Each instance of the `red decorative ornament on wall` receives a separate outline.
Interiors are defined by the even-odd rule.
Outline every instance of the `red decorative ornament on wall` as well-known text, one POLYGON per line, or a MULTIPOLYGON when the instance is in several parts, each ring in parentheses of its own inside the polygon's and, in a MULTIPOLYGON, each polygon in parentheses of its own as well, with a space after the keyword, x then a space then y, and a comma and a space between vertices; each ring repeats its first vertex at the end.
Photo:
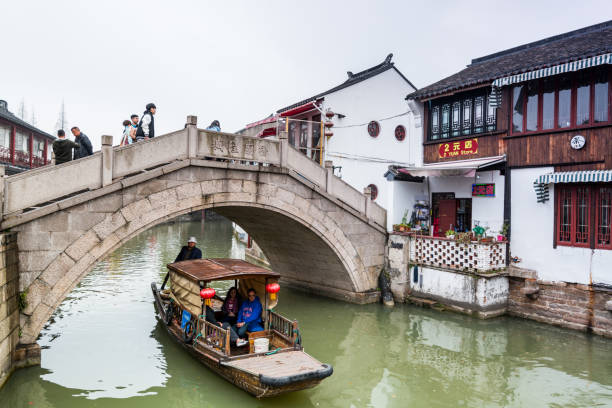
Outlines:
POLYGON ((406 130, 404 126, 402 125, 398 125, 395 129, 395 138, 400 142, 404 140, 406 135, 406 130))
POLYGON ((371 194, 371 198, 373 201, 376 200, 376 199, 378 195, 378 190, 377 186, 373 184, 369 184, 368 187, 370 188, 371 194))
POLYGON ((378 122, 376 121, 371 121, 368 125, 368 133, 370 136, 375 138, 378 137, 378 136, 380 132, 380 126, 378 122))

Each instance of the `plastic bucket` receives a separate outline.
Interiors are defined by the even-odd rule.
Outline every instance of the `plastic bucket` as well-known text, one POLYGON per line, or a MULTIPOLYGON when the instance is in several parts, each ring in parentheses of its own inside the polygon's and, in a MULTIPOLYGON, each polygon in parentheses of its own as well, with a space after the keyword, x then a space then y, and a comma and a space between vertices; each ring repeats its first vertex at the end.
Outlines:
POLYGON ((258 338, 254 340, 254 353, 260 353, 269 351, 269 339, 267 338, 258 338))

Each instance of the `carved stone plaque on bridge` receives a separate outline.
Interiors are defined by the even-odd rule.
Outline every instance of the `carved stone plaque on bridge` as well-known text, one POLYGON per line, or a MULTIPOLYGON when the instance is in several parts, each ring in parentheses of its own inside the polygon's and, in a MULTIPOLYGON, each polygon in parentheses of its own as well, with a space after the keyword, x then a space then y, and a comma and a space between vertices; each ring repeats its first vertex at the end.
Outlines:
POLYGON ((280 147, 277 141, 260 139, 235 135, 202 132, 200 135, 199 148, 199 154, 206 156, 225 157, 234 159, 276 164, 280 162, 280 147))

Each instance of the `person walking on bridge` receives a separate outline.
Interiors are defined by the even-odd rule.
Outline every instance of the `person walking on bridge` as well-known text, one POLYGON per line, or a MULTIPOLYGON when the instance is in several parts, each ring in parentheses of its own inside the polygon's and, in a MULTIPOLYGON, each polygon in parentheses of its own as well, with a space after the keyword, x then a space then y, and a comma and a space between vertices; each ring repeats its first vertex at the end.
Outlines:
POLYGON ((59 129, 57 132, 58 139, 53 142, 52 147, 55 158, 55 164, 58 165, 72 160, 73 153, 72 149, 79 149, 80 145, 66 138, 64 129, 59 129))
POLYGON ((147 140, 154 137, 155 133, 154 128, 154 116, 156 112, 156 106, 152 103, 148 103, 139 124, 136 133, 136 141, 147 140))
POLYGON ((80 145, 79 149, 75 149, 74 154, 74 160, 92 155, 93 154, 93 150, 91 142, 85 134, 80 131, 79 127, 75 126, 70 129, 72 133, 75 137, 75 142, 80 145))

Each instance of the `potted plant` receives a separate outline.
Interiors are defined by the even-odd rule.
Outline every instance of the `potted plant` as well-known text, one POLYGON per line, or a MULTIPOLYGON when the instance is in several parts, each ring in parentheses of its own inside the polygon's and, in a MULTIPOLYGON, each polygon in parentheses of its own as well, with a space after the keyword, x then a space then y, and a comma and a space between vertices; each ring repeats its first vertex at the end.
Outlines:
POLYGON ((455 237, 455 231, 453 230, 449 230, 445 232, 445 234, 446 238, 450 239, 454 239, 455 237))
POLYGON ((487 232, 489 231, 489 227, 485 225, 484 230, 482 236, 479 241, 484 243, 487 242, 491 242, 493 241, 493 237, 492 236, 488 236, 487 232))
POLYGON ((461 233, 458 233, 457 236, 457 240, 459 243, 468 244, 470 243, 471 239, 471 233, 469 232, 465 232, 461 233))
POLYGON ((484 234, 485 233, 485 229, 479 225, 477 225, 472 230, 476 239, 476 240, 480 240, 484 234))
POLYGON ((504 223, 502 226, 502 228, 499 232, 499 236, 498 234, 497 239, 499 241, 503 241, 506 239, 509 229, 509 225, 508 223, 504 223))

